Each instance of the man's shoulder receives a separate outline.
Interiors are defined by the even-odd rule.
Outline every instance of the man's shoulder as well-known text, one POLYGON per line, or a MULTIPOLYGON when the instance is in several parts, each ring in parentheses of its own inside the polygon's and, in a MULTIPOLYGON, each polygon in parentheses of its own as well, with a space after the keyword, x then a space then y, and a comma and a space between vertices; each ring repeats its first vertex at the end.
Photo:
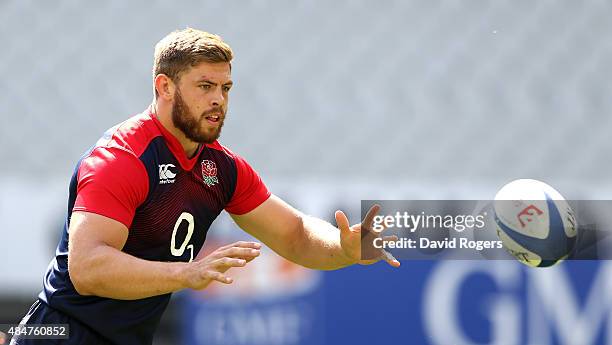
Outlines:
POLYGON ((151 114, 146 111, 133 116, 126 120, 108 129, 100 139, 94 144, 94 150, 99 148, 108 149, 119 149, 132 154, 139 158, 153 139, 162 135, 151 114))
POLYGON ((122 122, 106 130, 102 137, 83 155, 79 161, 78 166, 79 171, 87 168, 93 171, 99 171, 107 169, 126 171, 133 171, 134 168, 140 170, 144 168, 141 157, 153 139, 162 135, 154 121, 150 112, 146 111, 133 116, 122 122))

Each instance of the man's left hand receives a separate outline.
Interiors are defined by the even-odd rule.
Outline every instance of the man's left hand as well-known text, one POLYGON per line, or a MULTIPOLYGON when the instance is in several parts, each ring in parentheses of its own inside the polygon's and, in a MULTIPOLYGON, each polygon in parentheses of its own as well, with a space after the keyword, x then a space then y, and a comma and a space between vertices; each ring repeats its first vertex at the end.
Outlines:
MULTIPOLYGON (((373 230, 374 218, 380 209, 380 205, 374 205, 369 210, 361 223, 350 226, 348 219, 344 213, 339 210, 335 212, 335 218, 340 231, 340 242, 344 253, 352 262, 364 265, 372 264, 381 260, 385 260, 390 265, 394 267, 400 267, 400 262, 383 249, 376 249, 376 253, 369 253, 363 256, 369 259, 362 259, 362 238, 373 239, 381 236, 383 230, 377 231, 373 230), (368 258, 376 257, 372 259, 368 258)), ((390 241, 397 240, 397 236, 386 236, 382 237, 383 241, 390 241)))

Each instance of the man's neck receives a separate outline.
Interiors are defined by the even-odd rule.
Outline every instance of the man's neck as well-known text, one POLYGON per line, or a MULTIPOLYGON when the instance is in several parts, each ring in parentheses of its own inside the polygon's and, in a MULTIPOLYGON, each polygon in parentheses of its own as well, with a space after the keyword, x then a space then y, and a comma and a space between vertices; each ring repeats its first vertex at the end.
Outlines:
POLYGON ((174 126, 171 116, 171 105, 162 105, 158 102, 154 101, 152 106, 153 110, 161 124, 177 139, 182 146, 184 150, 187 157, 190 158, 196 153, 199 147, 199 143, 193 141, 187 138, 183 132, 174 126))

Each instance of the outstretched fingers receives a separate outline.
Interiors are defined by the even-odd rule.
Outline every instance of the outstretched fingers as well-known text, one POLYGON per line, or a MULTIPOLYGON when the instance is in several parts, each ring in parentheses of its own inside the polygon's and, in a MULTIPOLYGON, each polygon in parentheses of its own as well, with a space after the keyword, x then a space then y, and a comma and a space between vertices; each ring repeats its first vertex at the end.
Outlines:
POLYGON ((234 247, 246 248, 257 249, 261 249, 261 244, 257 242, 249 241, 236 241, 238 242, 231 243, 221 247, 217 250, 222 250, 234 247))
POLYGON ((260 255, 260 250, 251 248, 231 247, 232 248, 225 249, 222 254, 224 254, 222 256, 226 257, 239 258, 247 260, 251 260, 260 255))
POLYGON ((227 284, 231 284, 233 282, 233 278, 229 277, 224 274, 220 272, 214 271, 206 271, 204 274, 204 278, 207 279, 217 281, 221 283, 227 284))
POLYGON ((391 253, 383 249, 381 249, 382 254, 382 258, 390 265, 393 267, 400 267, 401 264, 400 263, 391 253))
POLYGON ((220 271, 226 271, 230 268, 235 267, 243 267, 246 265, 247 261, 243 259, 225 257, 223 258, 217 259, 212 262, 211 262, 210 266, 220 271))
POLYGON ((341 211, 339 210, 335 212, 335 217, 337 225, 341 232, 346 234, 351 232, 350 227, 349 221, 346 215, 341 211))
POLYGON ((215 252, 211 253, 211 258, 225 258, 223 257, 239 258, 250 261, 260 255, 261 244, 254 242, 246 242, 240 241, 218 248, 215 252))
POLYGON ((243 267, 248 263, 260 255, 261 244, 256 242, 243 241, 239 241, 218 248, 207 256, 200 259, 193 263, 197 269, 199 275, 194 284, 194 288, 198 289, 205 288, 212 281, 217 281, 225 284, 229 284, 233 282, 232 278, 224 275, 229 269, 243 267))
POLYGON ((374 204, 368 211, 362 222, 362 232, 363 230, 364 229, 371 230, 373 229, 374 221, 375 216, 377 215, 381 207, 377 204, 374 204))
MULTIPOLYGON (((389 252, 382 248, 381 251, 381 258, 387 262, 390 265, 394 267, 398 267, 400 266, 400 262, 389 252)), ((398 240, 398 236, 394 235, 389 235, 391 236, 386 236, 382 237, 383 243, 396 241, 398 240)))

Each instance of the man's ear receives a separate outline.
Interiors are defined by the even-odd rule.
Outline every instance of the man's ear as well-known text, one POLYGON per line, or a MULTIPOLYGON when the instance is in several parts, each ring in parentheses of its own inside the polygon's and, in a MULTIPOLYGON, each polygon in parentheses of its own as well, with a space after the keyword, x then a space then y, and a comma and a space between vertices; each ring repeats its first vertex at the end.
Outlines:
POLYGON ((158 74, 155 78, 154 82, 155 88, 158 94, 158 98, 162 98, 168 101, 172 101, 175 91, 176 86, 170 77, 164 74, 158 74))

